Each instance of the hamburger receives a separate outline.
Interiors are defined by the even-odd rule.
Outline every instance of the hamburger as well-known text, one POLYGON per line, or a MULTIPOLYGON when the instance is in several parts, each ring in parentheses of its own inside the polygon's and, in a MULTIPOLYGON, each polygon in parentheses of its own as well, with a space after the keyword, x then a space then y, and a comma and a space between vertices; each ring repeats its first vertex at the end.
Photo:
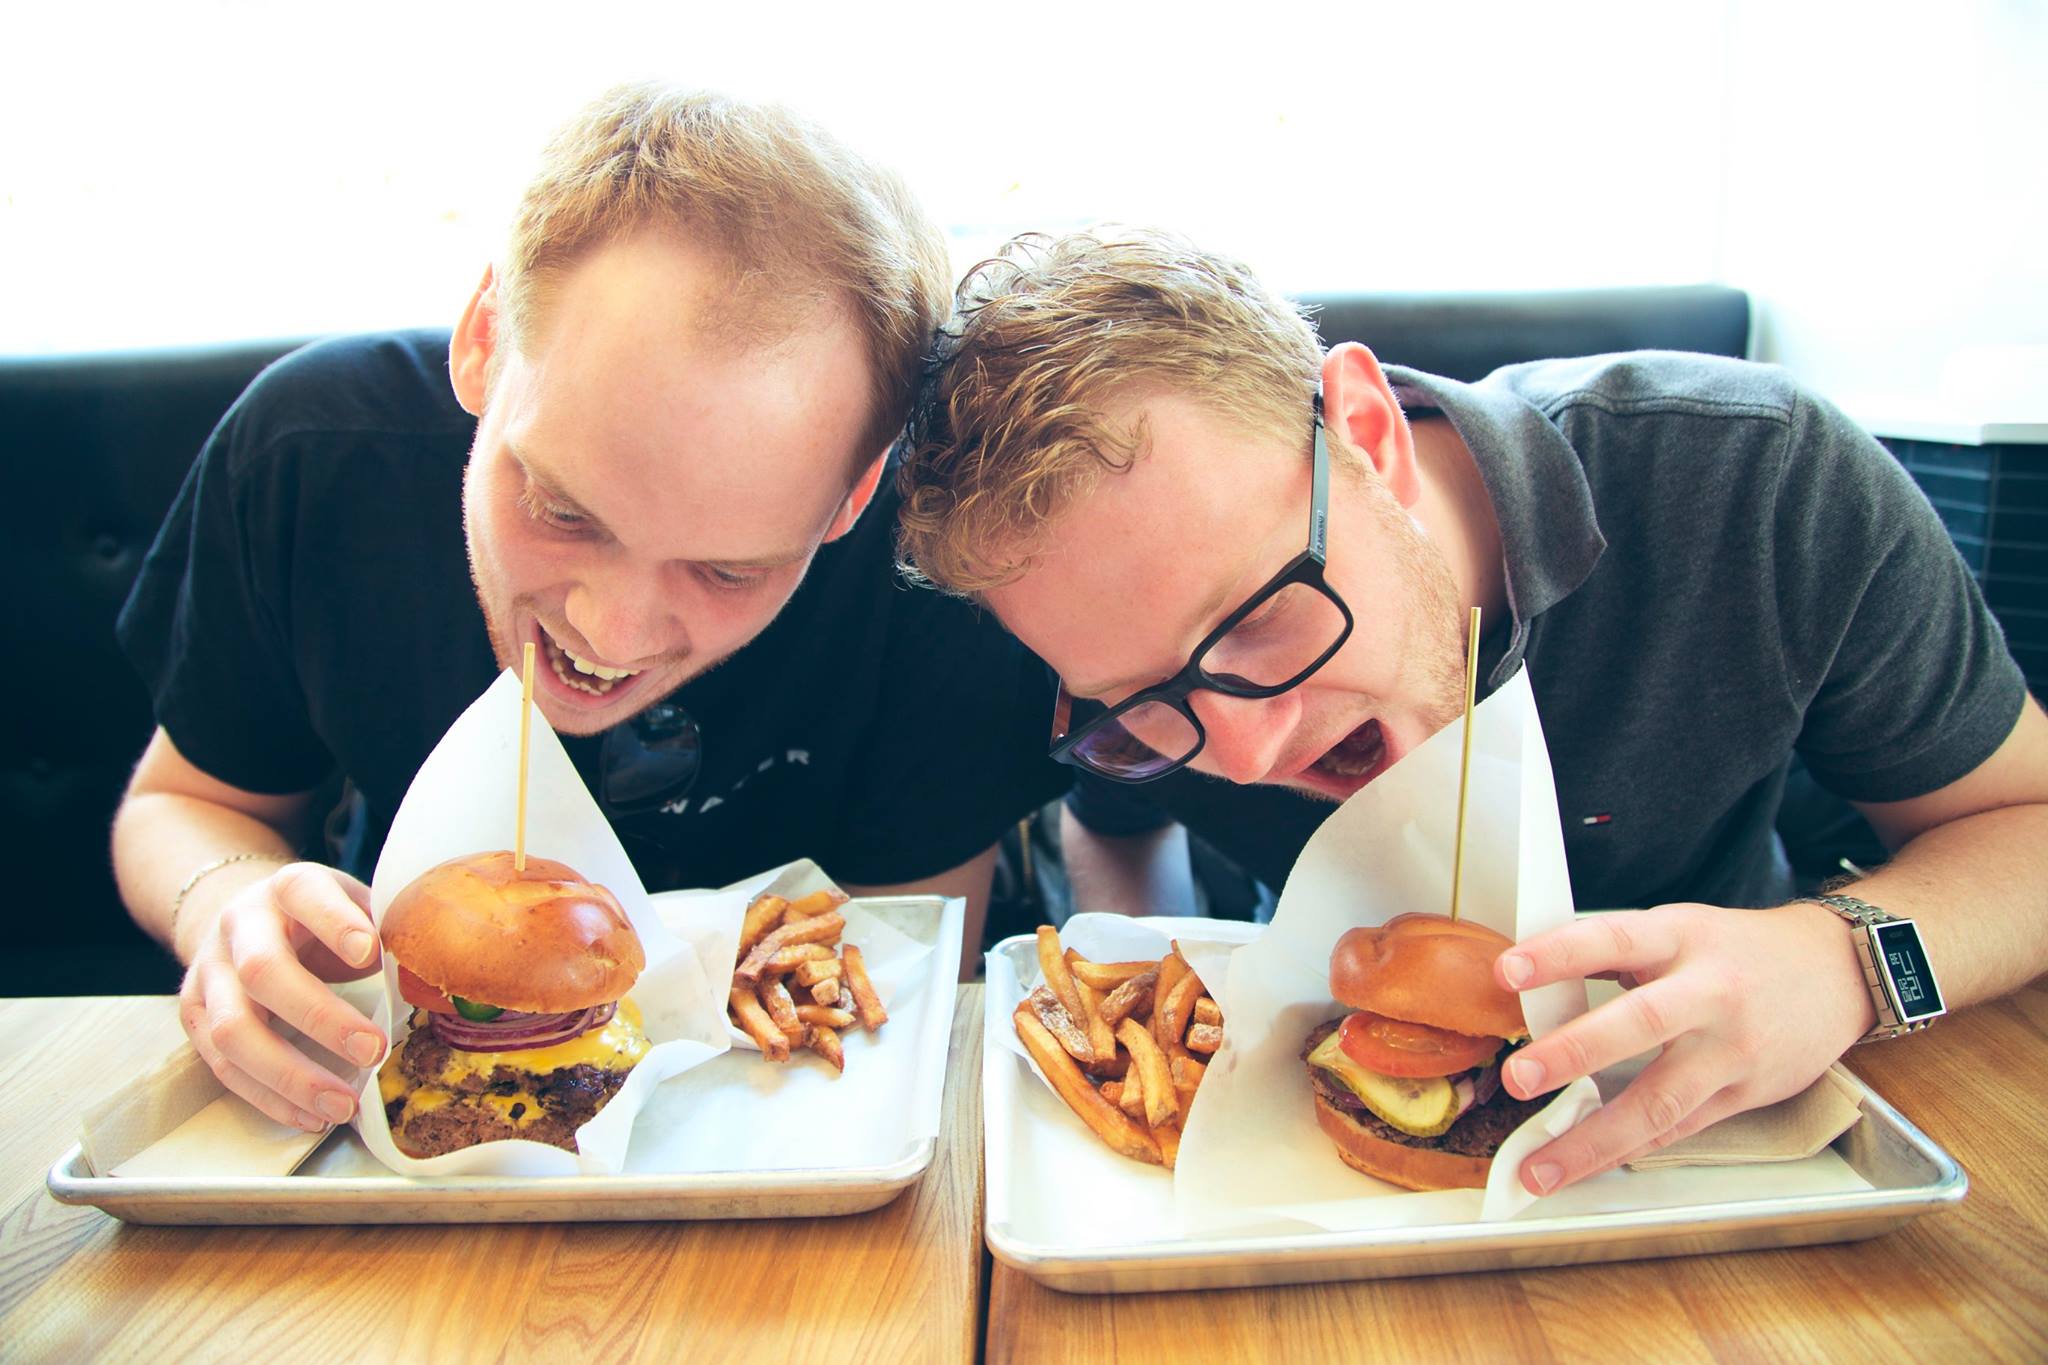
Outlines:
POLYGON ((616 897, 560 862, 530 856, 519 872, 509 851, 454 858, 427 871, 402 890, 387 909, 381 927, 382 944, 396 963, 400 994, 413 1008, 410 1033, 379 1070, 380 1095, 393 1141, 408 1157, 427 1158, 489 1141, 519 1138, 576 1150, 575 1132, 608 1102, 649 1047, 637 1008, 624 998, 646 964, 643 947, 616 897))
POLYGON ((1302 1054, 1311 1078, 1317 1122, 1349 1167, 1412 1190, 1484 1187, 1493 1157, 1506 1137, 1543 1106, 1547 1097, 1518 1101, 1500 1087, 1500 1066, 1529 1036, 1518 996, 1495 984, 1492 962, 1512 942, 1492 929, 1437 914, 1400 914, 1382 926, 1351 929, 1339 940, 1329 962, 1330 992, 1355 1012, 1321 1024, 1308 1035, 1302 1054))

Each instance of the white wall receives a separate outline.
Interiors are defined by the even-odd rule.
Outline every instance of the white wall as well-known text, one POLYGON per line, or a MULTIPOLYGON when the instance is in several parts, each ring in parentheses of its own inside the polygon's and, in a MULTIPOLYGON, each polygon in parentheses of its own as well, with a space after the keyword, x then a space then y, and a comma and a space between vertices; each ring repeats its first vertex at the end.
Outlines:
MULTIPOLYGON (((1722 278, 1753 292, 1759 307, 1758 356, 1783 363, 1859 415, 1940 405, 1936 387, 1943 364, 1962 347, 2048 342, 2048 7, 2037 0, 1933 0, 1910 4, 1825 4, 1810 0, 1731 0, 1729 180, 1722 278)), ((2035 359, 2028 397, 2016 400, 2038 421, 2048 420, 2048 360, 2035 359)))

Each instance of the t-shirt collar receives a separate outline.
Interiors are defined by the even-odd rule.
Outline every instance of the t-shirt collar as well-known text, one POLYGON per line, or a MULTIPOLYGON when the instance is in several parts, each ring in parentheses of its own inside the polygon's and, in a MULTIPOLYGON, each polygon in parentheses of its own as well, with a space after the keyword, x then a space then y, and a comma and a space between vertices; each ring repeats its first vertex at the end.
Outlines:
POLYGON ((1512 631, 1504 652, 1488 675, 1488 691, 1512 676, 1524 655, 1533 621, 1586 582, 1605 547, 1582 464, 1559 429, 1497 374, 1471 385, 1388 364, 1385 370, 1390 386, 1410 417, 1438 412, 1448 419, 1474 456, 1499 522, 1512 631))

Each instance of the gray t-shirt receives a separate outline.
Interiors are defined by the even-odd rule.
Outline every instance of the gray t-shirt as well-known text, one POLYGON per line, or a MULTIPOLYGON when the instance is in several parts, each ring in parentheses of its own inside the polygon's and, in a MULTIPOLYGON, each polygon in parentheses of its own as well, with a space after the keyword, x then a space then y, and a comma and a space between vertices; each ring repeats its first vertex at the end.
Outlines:
MULTIPOLYGON (((1390 365, 1386 374, 1411 417, 1446 416, 1476 457, 1500 522, 1513 624, 1482 663, 1489 692, 1526 662, 1550 749, 1576 902, 1582 907, 1639 906, 1686 899, 1739 907, 1778 904, 1791 893, 1791 874, 1773 823, 1795 749, 1821 784, 1851 801, 1894 801, 1930 792, 1974 770, 2011 733, 2026 690, 1978 589, 1926 499, 1893 457, 1846 417, 1773 367, 1689 354, 1646 352, 1510 366, 1471 386, 1390 365)), ((1330 805, 1275 788, 1244 788, 1187 772, 1138 788, 1087 785, 1070 798, 1081 821, 1109 833, 1133 831, 1132 797, 1155 803, 1277 889, 1330 805)))

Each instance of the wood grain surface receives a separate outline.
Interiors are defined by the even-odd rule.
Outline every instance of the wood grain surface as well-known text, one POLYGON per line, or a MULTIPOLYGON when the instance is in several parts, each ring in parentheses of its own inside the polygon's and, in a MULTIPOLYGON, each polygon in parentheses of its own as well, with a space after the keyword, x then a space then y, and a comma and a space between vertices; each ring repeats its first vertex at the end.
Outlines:
POLYGON ((979 1091, 981 1017, 978 988, 956 1003, 942 1133, 935 1162, 914 1189, 872 1214, 803 1220, 463 1227, 188 1228, 127 1226, 93 1209, 57 1205, 41 1187, 48 1167, 76 1138, 80 1113, 179 1042, 171 1000, 151 998, 0 1002, 0 1195, 0 1359, 112 1358, 469 1360, 482 1359, 960 1362, 976 1355, 981 1301, 979 1091))
POLYGON ((1914 1360, 2048 1360, 2048 987, 2039 982, 2009 999, 1952 1016, 1924 1035, 1855 1050, 1849 1066, 1961 1162, 1972 1183, 1964 1204, 1873 1240, 1849 1244, 1581 1267, 1270 1289, 1117 1296, 1056 1294, 998 1263, 991 1273, 987 1360, 1194 1361, 1414 1359, 1436 1361, 1914 1360))

